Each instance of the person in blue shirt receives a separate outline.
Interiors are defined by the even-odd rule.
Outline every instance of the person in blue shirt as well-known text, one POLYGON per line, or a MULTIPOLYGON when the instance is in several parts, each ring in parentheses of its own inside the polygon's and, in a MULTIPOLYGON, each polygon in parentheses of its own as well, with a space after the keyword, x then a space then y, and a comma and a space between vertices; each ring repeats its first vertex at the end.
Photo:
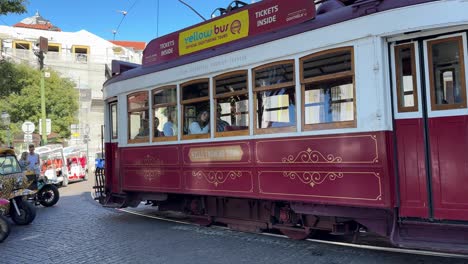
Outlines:
POLYGON ((20 166, 22 170, 22 171, 26 171, 29 164, 28 157, 28 152, 26 151, 24 151, 21 156, 20 160, 19 161, 20 166))
POLYGON ((35 148, 34 144, 30 144, 29 147, 29 151, 28 158, 27 158, 29 163, 27 167, 27 171, 28 170, 34 171, 36 175, 40 175, 40 164, 39 155, 35 153, 35 148))
POLYGON ((176 120, 175 115, 176 112, 168 108, 167 113, 168 121, 164 124, 163 129, 163 135, 166 136, 173 136, 177 135, 177 130, 175 125, 174 122, 176 120))

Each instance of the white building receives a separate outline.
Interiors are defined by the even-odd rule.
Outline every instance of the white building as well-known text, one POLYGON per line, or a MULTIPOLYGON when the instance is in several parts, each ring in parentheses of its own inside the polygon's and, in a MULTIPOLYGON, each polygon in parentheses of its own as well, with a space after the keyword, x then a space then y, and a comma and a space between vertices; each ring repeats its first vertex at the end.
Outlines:
POLYGON ((104 117, 103 113, 102 86, 106 78, 106 74, 110 72, 110 65, 112 60, 121 60, 141 64, 142 52, 145 46, 145 42, 108 41, 85 30, 81 30, 77 32, 62 32, 60 28, 53 25, 47 20, 42 18, 37 11, 33 17, 26 18, 12 27, 6 26, 0 26, 0 39, 1 57, 11 59, 18 62, 26 62, 39 67, 37 56, 33 53, 39 48, 39 37, 44 37, 48 39, 48 50, 44 60, 44 69, 52 69, 73 80, 80 94, 80 108, 78 118, 79 122, 77 131, 72 131, 71 145, 83 144, 84 135, 86 131, 85 127, 89 127, 89 137, 91 141, 89 145, 90 158, 94 158, 92 154, 98 151, 100 147, 101 129, 104 117))

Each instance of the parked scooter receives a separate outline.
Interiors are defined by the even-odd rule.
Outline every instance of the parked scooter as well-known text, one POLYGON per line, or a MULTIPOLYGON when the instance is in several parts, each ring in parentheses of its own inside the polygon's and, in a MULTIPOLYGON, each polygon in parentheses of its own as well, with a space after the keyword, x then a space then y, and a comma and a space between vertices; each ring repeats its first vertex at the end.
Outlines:
POLYGON ((0 243, 4 241, 9 235, 10 231, 10 226, 7 220, 4 216, 4 212, 2 211, 5 206, 9 205, 9 201, 5 199, 1 198, 0 199, 0 243))
POLYGON ((58 188, 55 185, 58 183, 52 180, 49 180, 47 176, 38 176, 32 171, 26 171, 26 176, 31 183, 29 189, 37 191, 32 197, 36 205, 40 204, 46 207, 54 206, 58 201, 60 196, 58 188))

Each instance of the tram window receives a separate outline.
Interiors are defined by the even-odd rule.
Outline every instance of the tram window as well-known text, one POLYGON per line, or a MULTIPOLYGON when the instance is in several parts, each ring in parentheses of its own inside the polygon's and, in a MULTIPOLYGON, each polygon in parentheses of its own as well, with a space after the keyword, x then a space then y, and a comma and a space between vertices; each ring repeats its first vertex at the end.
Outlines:
POLYGON ((182 125, 183 132, 182 137, 184 139, 207 138, 211 135, 209 134, 210 122, 210 110, 209 87, 209 82, 207 78, 202 80, 195 80, 181 85, 181 94, 182 116, 183 116, 182 125))
POLYGON ((177 91, 175 86, 169 86, 156 89, 153 92, 153 141, 159 141, 176 140, 178 132, 177 126, 178 122, 177 117, 177 97, 176 93, 177 91))
POLYGON ((117 126, 118 128, 117 110, 117 104, 116 102, 110 104, 110 110, 111 116, 110 114, 111 120, 111 128, 112 126, 111 137, 113 139, 117 139, 118 137, 118 133, 117 126))
POLYGON ((254 93, 255 101, 254 105, 256 114, 254 119, 255 125, 255 132, 258 134, 265 133, 288 132, 296 131, 296 108, 294 74, 294 61, 283 61, 268 65, 255 68, 253 73, 255 82, 254 93))
POLYGON ((355 127, 355 98, 354 83, 353 60, 353 48, 346 47, 330 50, 307 56, 301 59, 301 73, 302 91, 304 100, 303 113, 304 111, 303 122, 304 130, 321 129, 348 127, 355 127))
POLYGON ((429 70, 431 82, 431 105, 433 110, 439 110, 465 108, 467 106, 466 101, 465 73, 464 64, 464 55, 462 39, 460 36, 451 38, 429 41, 428 44, 429 70))
POLYGON ((418 102, 416 78, 415 56, 414 45, 412 44, 403 44, 395 47, 395 58, 396 78, 398 109, 399 112, 403 112, 418 111, 418 102))
POLYGON ((129 143, 144 142, 149 142, 149 127, 150 123, 149 119, 148 100, 148 92, 139 92, 129 95, 127 99, 128 113, 128 139, 129 143))
POLYGON ((240 71, 221 75, 214 78, 214 94, 216 109, 216 116, 215 123, 216 131, 215 136, 219 136, 248 135, 249 118, 248 101, 247 71, 240 71))
POLYGON ((353 83, 352 78, 344 78, 335 80, 306 84, 305 87, 305 94, 304 98, 305 112, 305 124, 316 124, 337 122, 344 121, 352 121, 354 117, 353 88, 353 83))
POLYGON ((321 55, 313 56, 313 59, 307 59, 303 61, 302 66, 302 78, 304 79, 317 77, 321 76, 338 73, 352 70, 352 65, 351 52, 348 50, 341 50, 343 51, 331 52, 333 53, 326 52, 321 55))

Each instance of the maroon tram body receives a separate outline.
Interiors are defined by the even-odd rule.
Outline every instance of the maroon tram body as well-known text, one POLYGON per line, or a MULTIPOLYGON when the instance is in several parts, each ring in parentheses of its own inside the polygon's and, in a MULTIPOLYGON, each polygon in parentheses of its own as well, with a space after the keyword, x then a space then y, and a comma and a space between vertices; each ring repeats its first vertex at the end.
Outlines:
MULTIPOLYGON (((144 52, 143 66, 114 62, 113 77, 104 84, 106 102, 105 179, 101 200, 104 206, 115 207, 138 206, 141 201, 149 201, 162 210, 183 211, 207 224, 218 222, 235 229, 253 231, 276 229, 293 238, 305 238, 317 230, 338 234, 355 234, 365 230, 379 234, 397 246, 451 252, 468 253, 468 157, 468 112, 466 102, 466 41, 468 29, 468 19, 451 18, 446 21, 435 15, 445 1, 447 10, 468 8, 468 3, 461 1, 386 0, 346 1, 323 1, 316 14, 314 2, 296 14, 309 13, 310 17, 283 28, 276 25, 267 33, 256 31, 254 36, 193 51, 176 45, 178 34, 183 37, 185 30, 165 36, 150 43, 144 52), (396 25, 390 30, 372 34, 368 43, 377 47, 367 61, 359 45, 342 39, 342 47, 355 47, 350 53, 369 65, 363 68, 351 66, 352 81, 356 83, 351 122, 344 122, 332 129, 315 127, 308 129, 304 103, 305 95, 300 100, 302 114, 295 117, 299 124, 291 130, 274 130, 264 133, 254 116, 245 132, 208 132, 206 136, 182 135, 184 123, 179 123, 178 134, 166 141, 156 137, 137 139, 131 137, 134 114, 131 108, 136 97, 150 97, 172 84, 177 92, 176 109, 182 112, 179 118, 186 118, 189 100, 184 101, 183 89, 190 79, 209 78, 208 87, 218 79, 214 74, 203 75, 211 70, 198 62, 246 50, 263 51, 262 44, 290 38, 335 25, 343 30, 347 21, 369 17, 388 23, 402 14, 434 11, 434 26, 422 17, 413 17, 408 26, 396 25), (433 73, 430 66, 432 49, 443 42, 458 43, 459 59, 457 68, 440 73, 440 80, 448 80, 444 89, 464 98, 439 104, 436 100, 433 73), (412 57, 399 65, 397 52, 411 50, 412 57), (359 94, 361 87, 376 85, 376 94, 359 94), (399 88, 404 80, 406 85, 413 81, 412 91, 403 88, 401 97, 399 88), (184 77, 165 78, 171 69, 184 77), (160 49, 172 46, 171 53, 164 58, 160 49), (371 81, 363 75, 374 73, 380 77, 371 81), (408 95, 414 97, 401 105, 397 102, 408 95), (375 114, 368 102, 378 100, 375 114), (115 109, 127 104, 121 112, 115 109), (141 86, 124 88, 133 84, 141 86)), ((306 79, 301 71, 292 81, 295 90, 304 94, 306 79)), ((230 60, 211 65, 232 69, 239 68, 236 60, 230 60)), ((303 71, 303 53, 295 51, 297 70, 303 71)), ((278 0, 265 0, 253 10, 285 2, 278 0)), ((157 115, 157 107, 149 108, 147 102, 137 109, 137 115, 151 110, 157 115)), ((207 100, 211 107, 221 100, 212 90, 207 100)), ((232 11, 239 16, 249 7, 232 11)), ((250 63, 253 72, 261 61, 250 63)), ((248 93, 255 100, 257 94, 255 90, 248 93)), ((369 29, 378 32, 370 22, 369 29)), ((204 27, 203 23, 189 29, 204 27)), ((236 58, 247 56, 240 53, 236 58)))

